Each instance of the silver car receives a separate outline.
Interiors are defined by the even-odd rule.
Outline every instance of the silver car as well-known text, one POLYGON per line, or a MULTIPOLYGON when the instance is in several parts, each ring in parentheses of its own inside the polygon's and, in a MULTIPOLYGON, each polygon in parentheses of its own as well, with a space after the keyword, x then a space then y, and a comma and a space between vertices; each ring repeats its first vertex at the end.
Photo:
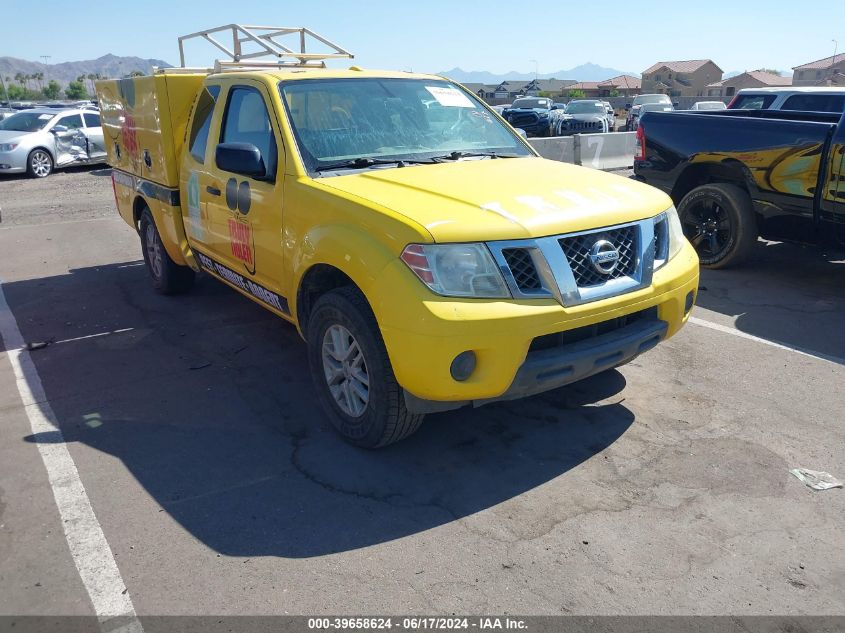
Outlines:
POLYGON ((74 165, 101 163, 107 160, 99 112, 91 108, 76 108, 59 110, 52 108, 35 108, 17 112, 0 121, 0 174, 7 174, 27 172, 31 177, 42 178, 48 176, 54 169, 74 165))

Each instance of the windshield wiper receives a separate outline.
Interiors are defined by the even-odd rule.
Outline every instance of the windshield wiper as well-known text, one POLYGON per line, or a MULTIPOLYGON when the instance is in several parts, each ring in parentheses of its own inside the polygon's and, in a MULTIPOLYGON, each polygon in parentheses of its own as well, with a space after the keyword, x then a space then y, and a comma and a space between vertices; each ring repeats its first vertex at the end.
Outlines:
POLYGON ((404 167, 410 164, 431 164, 436 161, 432 159, 386 159, 367 157, 360 157, 342 161, 321 166, 316 170, 319 172, 332 171, 346 169, 363 169, 378 165, 395 165, 398 167, 404 167))
POLYGON ((488 157, 492 159, 505 158, 516 158, 520 155, 514 154, 491 152, 454 151, 450 153, 442 156, 435 157, 433 160, 439 162, 446 160, 456 161, 462 158, 473 157, 488 157))

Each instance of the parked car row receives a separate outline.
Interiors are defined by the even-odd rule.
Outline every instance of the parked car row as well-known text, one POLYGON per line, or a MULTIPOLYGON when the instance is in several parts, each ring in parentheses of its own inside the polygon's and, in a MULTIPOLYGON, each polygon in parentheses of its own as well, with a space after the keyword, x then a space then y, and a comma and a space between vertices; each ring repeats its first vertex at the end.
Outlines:
POLYGON ((615 125, 613 109, 608 102, 599 100, 574 100, 567 104, 554 103, 551 99, 539 97, 523 97, 515 100, 510 106, 496 106, 499 112, 514 128, 521 129, 531 136, 561 136, 579 133, 600 133, 614 130, 615 125))

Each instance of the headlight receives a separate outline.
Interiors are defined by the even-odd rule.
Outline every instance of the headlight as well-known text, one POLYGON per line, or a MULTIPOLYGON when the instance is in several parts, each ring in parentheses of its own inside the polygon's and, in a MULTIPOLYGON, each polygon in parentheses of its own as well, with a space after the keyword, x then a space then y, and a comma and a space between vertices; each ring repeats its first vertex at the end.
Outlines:
POLYGON ((10 152, 14 150, 18 145, 19 144, 13 143, 0 143, 0 152, 10 152))
POLYGON ((669 209, 655 218, 655 242, 656 246, 654 268, 655 270, 667 263, 670 260, 681 250, 686 239, 684 235, 677 211, 673 205, 669 209))
POLYGON ((401 258, 423 283, 438 295, 457 297, 493 298, 510 298, 510 294, 499 270, 486 246, 480 243, 463 244, 409 245, 404 249, 401 258))

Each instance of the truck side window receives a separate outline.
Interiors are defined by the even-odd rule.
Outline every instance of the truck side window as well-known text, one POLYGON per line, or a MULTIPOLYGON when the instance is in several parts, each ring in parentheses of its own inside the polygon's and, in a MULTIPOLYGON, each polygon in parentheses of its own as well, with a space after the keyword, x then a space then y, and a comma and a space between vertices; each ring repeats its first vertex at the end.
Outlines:
POLYGON ((199 95, 192 125, 191 133, 189 139, 190 152, 194 159, 200 163, 204 162, 207 143, 213 111, 216 101, 220 91, 220 86, 212 85, 206 87, 199 95))
POLYGON ((792 96, 787 99, 782 108, 783 110, 825 112, 842 112, 845 105, 845 96, 824 94, 798 94, 792 96))
POLYGON ((276 174, 277 154, 277 146, 269 116, 263 97, 257 89, 249 87, 239 86, 231 89, 229 95, 220 142, 227 143, 233 142, 250 143, 258 148, 264 160, 267 176, 271 177, 276 174))

